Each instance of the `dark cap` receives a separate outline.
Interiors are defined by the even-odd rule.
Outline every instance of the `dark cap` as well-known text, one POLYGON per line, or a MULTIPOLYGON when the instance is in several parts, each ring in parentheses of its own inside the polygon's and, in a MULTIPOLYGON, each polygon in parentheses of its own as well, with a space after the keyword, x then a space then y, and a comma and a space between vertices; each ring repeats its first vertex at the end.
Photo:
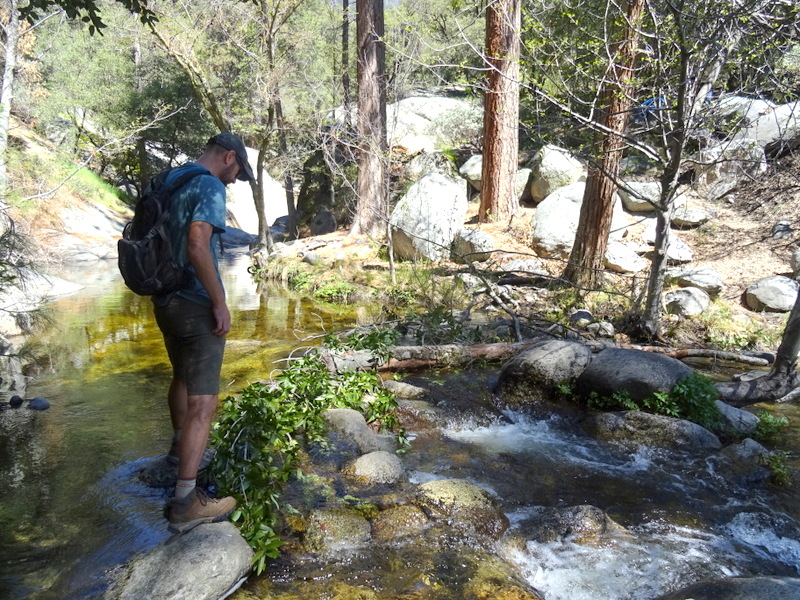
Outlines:
POLYGON ((228 132, 224 132, 211 137, 208 143, 210 145, 215 144, 227 150, 235 151, 240 168, 237 179, 244 181, 254 181, 255 179, 253 172, 249 164, 246 149, 241 139, 237 136, 228 132))

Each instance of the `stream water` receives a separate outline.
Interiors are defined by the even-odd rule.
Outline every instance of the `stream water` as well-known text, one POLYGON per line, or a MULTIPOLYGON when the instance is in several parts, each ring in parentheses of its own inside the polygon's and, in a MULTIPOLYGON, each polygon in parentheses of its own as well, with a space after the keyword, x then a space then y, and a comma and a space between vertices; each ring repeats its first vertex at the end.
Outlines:
MULTIPOLYGON (((712 460, 680 457, 651 449, 628 453, 569 431, 557 419, 535 422, 518 413, 495 411, 489 391, 493 374, 478 372, 432 375, 416 382, 430 388, 432 404, 448 415, 442 428, 411 430, 412 450, 403 457, 413 483, 456 476, 473 482, 498 497, 513 526, 495 550, 549 600, 646 600, 696 581, 736 575, 800 575, 800 509, 797 486, 753 489, 727 480, 712 460), (610 536, 600 544, 581 545, 569 539, 537 544, 525 539, 525 522, 545 507, 565 507, 586 504, 598 506, 628 531, 610 536)), ((165 494, 140 484, 134 476, 144 458, 164 452, 172 436, 164 396, 170 373, 148 302, 125 290, 112 266, 59 275, 88 284, 80 293, 51 303, 53 321, 35 342, 51 356, 51 364, 26 394, 48 398, 53 407, 41 413, 21 408, 0 413, 0 599, 102 599, 111 572, 135 553, 152 547, 168 536, 161 515, 165 494)), ((308 336, 353 327, 359 316, 329 311, 274 288, 259 294, 246 272, 246 258, 227 261, 224 275, 234 319, 223 372, 225 389, 232 393, 254 380, 266 378, 279 360, 310 341, 308 336)), ((297 598, 323 598, 336 581, 368 586, 380 598, 458 598, 445 592, 407 595, 416 568, 405 547, 379 553, 358 551, 293 565, 277 564, 260 581, 297 598), (309 581, 319 584, 311 593, 309 581)), ((797 406, 787 405, 778 408, 795 423, 800 422, 797 406)), ((794 432, 782 440, 795 453, 800 446, 794 432)))

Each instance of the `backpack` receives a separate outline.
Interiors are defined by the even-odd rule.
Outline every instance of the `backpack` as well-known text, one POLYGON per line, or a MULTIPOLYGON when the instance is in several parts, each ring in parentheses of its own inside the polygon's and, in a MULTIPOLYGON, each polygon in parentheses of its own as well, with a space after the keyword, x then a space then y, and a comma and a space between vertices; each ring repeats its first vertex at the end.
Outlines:
POLYGON ((180 267, 174 262, 171 241, 169 233, 169 219, 171 199, 173 194, 196 176, 209 173, 204 169, 193 169, 179 176, 169 186, 165 182, 171 170, 165 171, 153 178, 136 205, 133 218, 123 229, 122 237, 118 242, 118 266, 126 285, 138 295, 148 295, 173 292, 187 287, 192 283, 192 275, 186 268, 180 267))

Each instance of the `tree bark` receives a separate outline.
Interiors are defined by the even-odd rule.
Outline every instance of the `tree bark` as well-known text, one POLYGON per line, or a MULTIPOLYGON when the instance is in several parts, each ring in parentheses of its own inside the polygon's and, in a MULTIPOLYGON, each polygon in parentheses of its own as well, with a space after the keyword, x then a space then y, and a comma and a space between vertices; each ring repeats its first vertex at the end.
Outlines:
POLYGON ((484 127, 481 201, 479 211, 479 222, 507 219, 516 214, 519 205, 516 190, 516 179, 518 155, 519 107, 519 59, 521 19, 520 0, 494 0, 486 7, 486 61, 489 67, 488 86, 484 100, 484 127))
POLYGON ((351 124, 351 101, 349 66, 349 58, 350 46, 349 42, 350 12, 349 10, 350 0, 342 0, 342 24, 341 47, 341 70, 342 92, 342 99, 344 115, 344 131, 350 130, 351 124))
POLYGON ((388 216, 385 164, 387 152, 386 92, 384 31, 383 0, 357 0, 357 36, 358 129, 360 140, 360 148, 358 160, 357 205, 350 233, 354 235, 365 234, 378 237, 383 231, 383 222, 388 216))
POLYGON ((8 19, 4 24, 6 37, 5 44, 5 63, 2 84, 0 88, 0 233, 4 233, 10 224, 7 215, 7 201, 9 188, 7 166, 7 152, 14 81, 16 68, 18 43, 20 32, 20 20, 17 0, 7 0, 8 19))
POLYGON ((603 136, 600 162, 590 164, 580 214, 576 238, 563 277, 581 288, 594 288, 599 284, 605 265, 605 255, 612 218, 618 178, 625 142, 622 136, 627 128, 629 118, 630 98, 639 37, 639 30, 644 4, 644 0, 630 0, 625 10, 625 21, 620 40, 610 48, 611 62, 601 95, 604 112, 603 124, 606 129, 603 136))

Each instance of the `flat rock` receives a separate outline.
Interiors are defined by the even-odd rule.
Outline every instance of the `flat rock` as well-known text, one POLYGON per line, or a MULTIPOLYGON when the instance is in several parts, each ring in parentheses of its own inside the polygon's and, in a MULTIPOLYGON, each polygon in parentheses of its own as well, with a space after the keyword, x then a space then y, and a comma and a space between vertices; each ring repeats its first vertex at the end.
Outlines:
POLYGON ((791 577, 752 577, 750 578, 732 578, 708 582, 697 583, 678 591, 661 596, 654 600, 798 600, 800 596, 800 579, 791 577))

